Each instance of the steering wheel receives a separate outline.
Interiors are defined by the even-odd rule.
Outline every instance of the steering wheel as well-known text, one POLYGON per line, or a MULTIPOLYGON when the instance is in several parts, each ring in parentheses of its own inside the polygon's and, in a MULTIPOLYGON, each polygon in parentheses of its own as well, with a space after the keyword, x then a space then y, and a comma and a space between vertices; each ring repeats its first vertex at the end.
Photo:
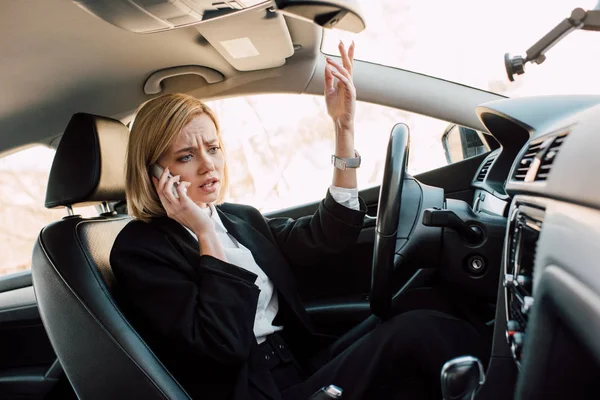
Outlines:
POLYGON ((401 123, 395 125, 391 132, 387 152, 384 174, 379 196, 378 211, 376 223, 370 298, 370 307, 373 313, 382 318, 388 318, 392 303, 393 290, 392 280, 401 205, 402 194, 409 152, 409 129, 407 125, 401 123))

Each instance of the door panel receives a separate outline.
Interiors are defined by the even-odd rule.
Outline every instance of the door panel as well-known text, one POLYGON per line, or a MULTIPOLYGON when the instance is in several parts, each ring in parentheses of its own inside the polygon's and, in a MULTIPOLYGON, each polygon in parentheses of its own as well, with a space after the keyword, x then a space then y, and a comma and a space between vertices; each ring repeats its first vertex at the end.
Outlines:
MULTIPOLYGON (((375 221, 379 191, 379 187, 373 187, 358 192, 367 205, 368 215, 365 219, 365 227, 362 231, 356 244, 351 251, 343 255, 325 257, 320 264, 315 266, 302 275, 297 277, 298 285, 301 296, 315 326, 320 334, 340 335, 367 317, 370 313, 368 298, 371 276, 371 264, 373 248, 375 221)), ((295 218, 314 214, 321 200, 312 203, 265 214, 266 217, 286 217, 295 218)))
POLYGON ((30 271, 23 271, 25 272, 17 273, 13 274, 7 277, 0 277, 0 293, 15 289, 23 288, 28 286, 32 286, 32 280, 30 271))
POLYGON ((31 275, 30 270, 0 278, 0 397, 10 399, 32 399, 73 398, 74 396, 67 382, 41 321, 31 281, 31 275))
POLYGON ((0 292, 0 324, 7 324, 12 322, 16 322, 28 320, 35 320, 40 318, 36 303, 34 292, 32 286, 26 286, 2 292, 0 292))

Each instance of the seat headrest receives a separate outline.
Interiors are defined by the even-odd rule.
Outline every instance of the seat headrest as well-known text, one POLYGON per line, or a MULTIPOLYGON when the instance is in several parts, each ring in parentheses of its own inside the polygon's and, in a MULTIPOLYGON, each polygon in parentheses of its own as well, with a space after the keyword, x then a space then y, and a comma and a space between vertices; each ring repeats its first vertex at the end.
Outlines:
POLYGON ((127 127, 119 121, 109 118, 82 113, 73 115, 62 137, 54 158, 49 178, 46 195, 45 205, 48 209, 63 206, 71 206, 84 203, 97 203, 105 201, 119 201, 125 199, 125 168, 126 152, 129 132, 127 127))

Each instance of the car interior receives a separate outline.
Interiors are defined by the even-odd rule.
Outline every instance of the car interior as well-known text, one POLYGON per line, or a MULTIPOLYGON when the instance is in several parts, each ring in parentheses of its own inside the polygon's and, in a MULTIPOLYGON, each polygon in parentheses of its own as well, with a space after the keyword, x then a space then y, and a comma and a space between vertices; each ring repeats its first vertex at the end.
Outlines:
MULTIPOLYGON (((434 309, 465 319, 489 338, 489 358, 480 360, 468 354, 448 362, 439 373, 445 399, 526 399, 597 398, 600 394, 600 274, 594 271, 600 257, 600 188, 594 175, 600 168, 600 94, 563 94, 513 98, 421 73, 356 59, 353 74, 358 100, 451 122, 438 140, 445 148, 448 165, 411 175, 407 168, 416 133, 400 119, 384 131, 387 141, 381 184, 359 190, 369 210, 357 244, 343 257, 326 257, 313 269, 297 277, 301 297, 318 332, 332 341, 342 338, 349 343, 383 319, 411 310, 434 309), (460 161, 450 162, 455 151, 460 152, 460 161)), ((190 398, 127 320, 118 306, 118 285, 108 260, 115 237, 132 218, 127 215, 124 172, 129 126, 139 105, 160 94, 183 92, 207 100, 271 93, 322 96, 326 56, 320 49, 326 30, 335 29, 360 34, 367 24, 355 0, 207 1, 177 0, 50 0, 42 2, 4 2, 0 16, 1 44, 0 156, 40 142, 56 150, 47 185, 44 207, 64 210, 64 217, 43 227, 33 246, 31 270, 0 276, 0 398, 20 399, 117 398, 172 399, 190 398), (97 216, 78 215, 76 207, 94 205, 97 216)), ((546 51, 573 29, 596 30, 600 25, 600 11, 577 9, 521 56, 505 56, 508 80, 520 79, 527 63, 543 64, 546 51)), ((320 203, 316 201, 265 212, 265 216, 296 218, 313 214, 320 203)), ((318 398, 341 398, 325 391, 318 398)))

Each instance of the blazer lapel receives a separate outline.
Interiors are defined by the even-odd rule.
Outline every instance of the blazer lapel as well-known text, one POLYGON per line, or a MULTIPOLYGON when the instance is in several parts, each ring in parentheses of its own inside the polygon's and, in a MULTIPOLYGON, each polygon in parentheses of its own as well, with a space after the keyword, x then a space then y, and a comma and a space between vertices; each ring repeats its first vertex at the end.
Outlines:
POLYGON ((229 233, 250 250, 257 264, 271 280, 274 286, 305 325, 309 326, 308 317, 302 303, 294 284, 295 280, 287 261, 275 245, 261 233, 241 218, 232 214, 226 213, 217 208, 221 220, 229 233))
MULTIPOLYGON (((216 209, 227 231, 246 247, 250 250, 257 264, 271 280, 274 286, 308 331, 312 331, 310 319, 303 306, 298 292, 295 286, 295 280, 287 261, 275 245, 261 233, 241 218, 235 215, 223 212, 218 206, 216 209)), ((167 217, 159 217, 152 220, 172 241, 175 246, 180 248, 184 256, 192 266, 199 262, 200 255, 198 242, 179 222, 167 217)))

